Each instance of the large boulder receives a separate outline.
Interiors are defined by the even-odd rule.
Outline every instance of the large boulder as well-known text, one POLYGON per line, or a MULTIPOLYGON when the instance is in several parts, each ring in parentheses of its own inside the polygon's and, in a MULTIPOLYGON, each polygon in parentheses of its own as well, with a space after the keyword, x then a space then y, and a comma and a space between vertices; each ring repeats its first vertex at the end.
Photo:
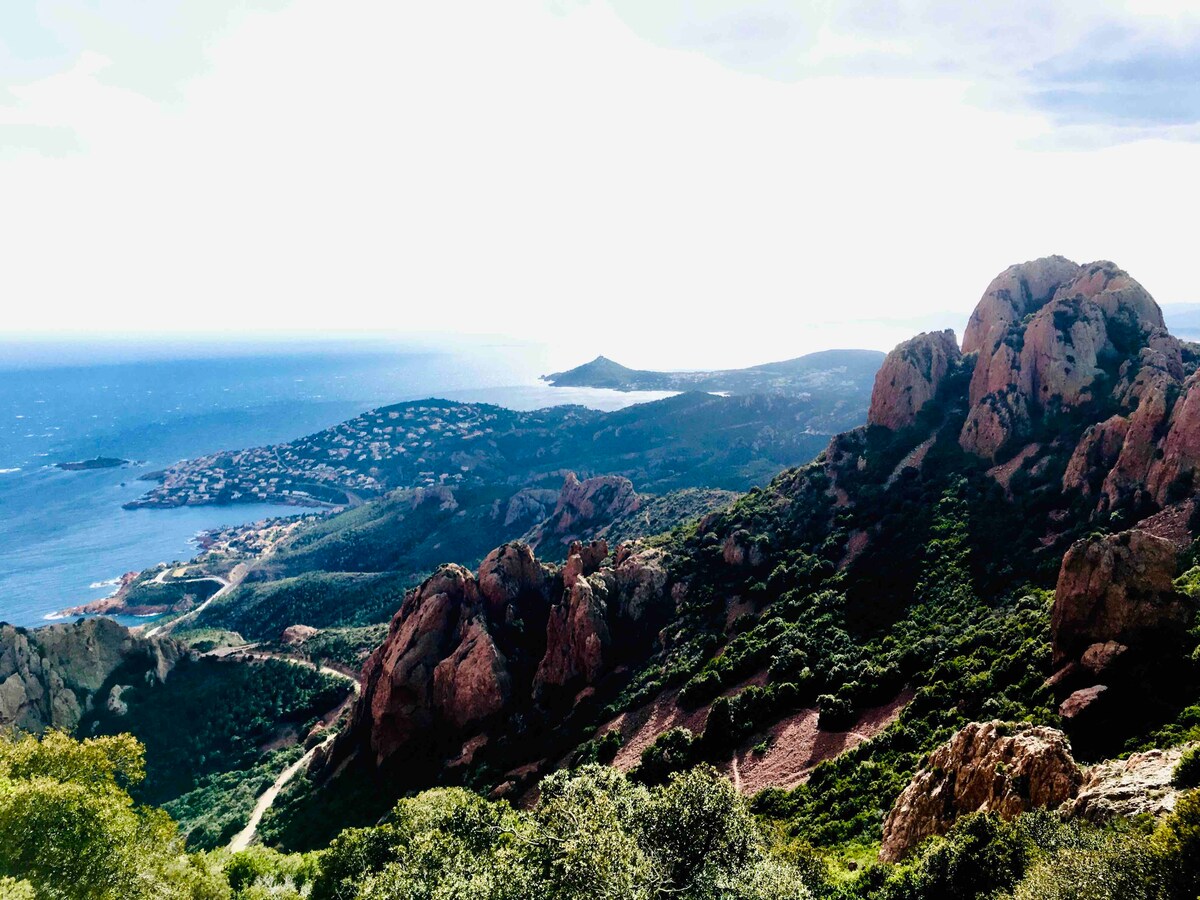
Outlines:
POLYGON ((947 833, 958 819, 970 813, 987 812, 1010 818, 1036 808, 1054 809, 1075 796, 1082 781, 1082 773, 1072 757, 1068 741, 1061 731, 1039 726, 1008 726, 997 721, 967 725, 936 751, 901 794, 885 819, 880 859, 896 863, 927 838, 947 833))
POLYGON ((1175 589, 1173 581, 1177 573, 1177 547, 1170 541, 1139 529, 1077 542, 1065 555, 1060 569, 1051 616, 1054 666, 1061 667, 1074 661, 1083 662, 1091 647, 1113 643, 1137 650, 1151 649, 1159 637, 1186 630, 1194 617, 1195 603, 1175 589))
POLYGON ((962 357, 953 331, 947 331, 924 333, 901 344, 889 353, 876 376, 868 416, 868 424, 899 430, 913 424, 920 410, 935 397, 944 380, 962 357))

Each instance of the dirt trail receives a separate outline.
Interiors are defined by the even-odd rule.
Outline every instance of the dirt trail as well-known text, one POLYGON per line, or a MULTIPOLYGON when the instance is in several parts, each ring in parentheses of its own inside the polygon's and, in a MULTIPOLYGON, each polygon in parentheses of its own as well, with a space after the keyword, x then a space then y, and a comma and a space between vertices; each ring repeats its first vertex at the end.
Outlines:
POLYGON ((326 740, 310 749, 298 760, 286 768, 271 786, 258 798, 245 828, 233 837, 228 847, 229 852, 238 852, 247 848, 256 835, 257 829, 265 813, 273 804, 282 790, 298 773, 309 765, 316 753, 334 739, 334 735, 330 735, 326 740))
MULTIPOLYGON (((326 739, 306 752, 300 759, 283 770, 273 784, 259 796, 244 829, 235 835, 228 846, 230 853, 246 849, 253 840, 263 817, 273 804, 285 786, 300 772, 307 768, 318 751, 328 746, 337 735, 330 734, 326 739)), ((251 652, 240 648, 228 653, 214 653, 224 658, 239 657, 263 660, 273 659, 316 670, 324 674, 349 681, 351 685, 351 691, 335 710, 323 717, 322 722, 318 727, 327 729, 339 719, 348 706, 357 699, 360 689, 358 679, 344 672, 306 660, 266 651, 251 652)))

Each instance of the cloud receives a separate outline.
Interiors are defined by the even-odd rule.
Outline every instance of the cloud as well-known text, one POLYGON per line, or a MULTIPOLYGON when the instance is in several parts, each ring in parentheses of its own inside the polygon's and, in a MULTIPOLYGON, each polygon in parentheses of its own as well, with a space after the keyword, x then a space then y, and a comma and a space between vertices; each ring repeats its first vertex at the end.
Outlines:
POLYGON ((634 32, 653 42, 706 54, 728 66, 786 81, 826 75, 956 79, 973 85, 972 97, 978 102, 1013 111, 1034 110, 1061 126, 1087 126, 1094 141, 1113 142, 1141 139, 1152 133, 1165 138, 1193 139, 1191 127, 1200 121, 1200 13, 1186 3, 1045 2, 1041 0, 965 3, 954 0, 864 0, 842 3, 799 3, 792 0, 709 0, 705 2, 613 0, 613 7, 634 32))
MULTIPOLYGON (((423 5, 377 0, 294 0, 283 8, 242 12, 194 38, 202 61, 164 97, 139 89, 115 43, 91 44, 49 75, 9 80, 0 129, 69 129, 79 149, 61 156, 21 151, 0 166, 0 245, 5 246, 5 328, 98 331, 447 331, 509 334, 549 341, 573 362, 603 352, 631 365, 735 365, 835 346, 889 346, 907 335, 907 321, 949 311, 965 319, 990 277, 1012 262, 1052 253, 1118 260, 1163 301, 1195 299, 1190 211, 1200 205, 1200 146, 1161 140, 1156 126, 1136 141, 1117 144, 1026 102, 998 102, 1009 86, 983 82, 942 60, 942 76, 899 63, 936 37, 844 22, 829 12, 799 20, 777 41, 782 4, 747 5, 748 17, 728 17, 728 4, 693 4, 706 15, 680 19, 677 6, 652 4, 663 16, 631 26, 628 11, 601 3, 468 0, 423 5), (775 77, 763 66, 782 66, 797 43, 817 70, 804 77, 775 77)), ((1064 20, 1038 45, 1037 58, 1059 59, 1077 22, 1064 20)), ((1001 66, 997 49, 976 70, 1001 66)), ((954 33, 982 27, 973 18, 954 33)))

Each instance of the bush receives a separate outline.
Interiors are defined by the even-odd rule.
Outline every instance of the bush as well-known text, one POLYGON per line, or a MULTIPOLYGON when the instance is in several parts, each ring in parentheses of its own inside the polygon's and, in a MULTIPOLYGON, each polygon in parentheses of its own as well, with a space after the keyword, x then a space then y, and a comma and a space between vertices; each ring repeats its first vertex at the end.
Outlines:
POLYGON ((639 764, 631 774, 633 778, 647 785, 665 784, 671 774, 689 767, 693 763, 695 754, 695 738, 691 731, 681 726, 664 731, 651 745, 643 750, 639 764))
POLYGON ((1176 766, 1172 778, 1172 784, 1176 787, 1182 789, 1190 789, 1200 787, 1200 746, 1194 746, 1185 751, 1176 766))

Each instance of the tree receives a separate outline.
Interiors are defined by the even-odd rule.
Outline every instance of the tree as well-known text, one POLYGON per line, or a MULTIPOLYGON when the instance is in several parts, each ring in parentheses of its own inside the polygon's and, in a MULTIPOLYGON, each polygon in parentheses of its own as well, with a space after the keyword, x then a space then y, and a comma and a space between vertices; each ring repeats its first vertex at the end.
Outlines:
POLYGON ((729 876, 739 874, 756 861, 760 838, 744 800, 730 782, 709 766, 701 766, 686 772, 672 775, 668 784, 654 791, 638 819, 638 838, 644 852, 658 864, 668 892, 690 898, 717 897, 719 884, 729 876))
POLYGON ((182 849, 173 821, 161 811, 135 807, 125 788, 140 781, 144 770, 142 745, 128 735, 76 741, 62 732, 50 731, 40 738, 30 735, 0 737, 0 874, 28 882, 40 896, 70 900, 126 900, 190 896, 170 875, 179 865, 182 849))

